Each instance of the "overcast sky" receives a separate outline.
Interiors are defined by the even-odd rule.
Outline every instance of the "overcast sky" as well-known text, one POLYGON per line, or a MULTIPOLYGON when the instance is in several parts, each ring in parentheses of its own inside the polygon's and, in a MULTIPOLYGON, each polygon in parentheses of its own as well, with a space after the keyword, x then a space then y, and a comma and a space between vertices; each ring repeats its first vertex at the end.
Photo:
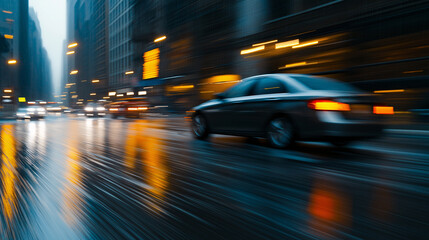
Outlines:
POLYGON ((37 14, 41 27, 43 44, 48 52, 49 57, 51 61, 52 75, 54 85, 54 89, 57 93, 60 88, 59 84, 60 84, 62 72, 62 57, 64 56, 63 49, 63 42, 66 37, 66 0, 29 0, 30 7, 34 8, 37 14))

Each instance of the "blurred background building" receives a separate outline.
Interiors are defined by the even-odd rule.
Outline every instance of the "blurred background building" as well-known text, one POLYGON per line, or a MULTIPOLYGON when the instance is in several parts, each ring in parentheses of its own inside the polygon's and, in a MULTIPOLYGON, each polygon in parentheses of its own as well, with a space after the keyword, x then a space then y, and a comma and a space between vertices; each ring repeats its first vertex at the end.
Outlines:
MULTIPOLYGON (((74 12, 69 14, 69 32, 74 31, 68 38, 68 43, 79 42, 73 63, 69 62, 68 72, 78 70, 79 74, 71 76, 69 80, 75 78, 76 82, 87 80, 88 86, 78 91, 79 99, 90 100, 109 98, 108 92, 124 93, 132 90, 136 97, 140 92, 153 106, 168 106, 169 111, 184 111, 201 102, 212 98, 214 93, 223 91, 244 77, 266 73, 304 73, 334 78, 351 83, 365 90, 382 95, 387 102, 394 104, 399 113, 408 113, 418 109, 429 109, 427 92, 428 88, 429 35, 427 27, 429 23, 428 14, 429 3, 425 1, 387 0, 362 1, 324 0, 199 0, 128 0, 122 1, 68 0, 74 12), (91 79, 100 79, 100 88, 94 88, 94 84, 89 84, 91 79)), ((115 96, 109 100, 119 99, 115 96)))
POLYGON ((50 100, 52 97, 52 82, 50 68, 50 63, 45 49, 42 44, 41 35, 41 31, 38 19, 33 9, 29 9, 28 0, 0 0, 0 87, 3 94, 1 103, 3 108, 8 104, 13 104, 18 101, 18 97, 24 97, 28 100, 50 100))

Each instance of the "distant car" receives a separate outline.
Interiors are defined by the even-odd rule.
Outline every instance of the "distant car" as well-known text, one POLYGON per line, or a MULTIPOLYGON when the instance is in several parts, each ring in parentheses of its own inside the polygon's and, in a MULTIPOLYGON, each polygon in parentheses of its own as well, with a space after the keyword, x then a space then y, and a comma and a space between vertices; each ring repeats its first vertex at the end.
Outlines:
POLYGON ((361 91, 348 84, 327 78, 298 74, 267 74, 248 78, 224 92, 217 95, 216 99, 204 103, 192 109, 189 113, 192 123, 192 131, 196 138, 205 139, 212 133, 256 137, 265 137, 273 147, 282 148, 288 147, 296 140, 315 140, 328 141, 335 145, 342 146, 355 140, 379 137, 383 131, 382 114, 393 114, 393 107, 381 105, 375 96, 361 91))
POLYGON ((17 111, 16 115, 17 119, 43 119, 46 115, 46 109, 40 106, 28 106, 30 107, 23 108, 19 108, 17 111))
POLYGON ((121 102, 115 102, 110 104, 109 107, 109 111, 110 115, 114 118, 120 117, 121 116, 129 118, 135 118, 144 117, 149 108, 149 104, 145 101, 123 101, 121 102))
POLYGON ((104 106, 100 104, 91 102, 92 103, 88 103, 84 108, 85 116, 90 117, 102 117, 106 115, 106 110, 104 106))

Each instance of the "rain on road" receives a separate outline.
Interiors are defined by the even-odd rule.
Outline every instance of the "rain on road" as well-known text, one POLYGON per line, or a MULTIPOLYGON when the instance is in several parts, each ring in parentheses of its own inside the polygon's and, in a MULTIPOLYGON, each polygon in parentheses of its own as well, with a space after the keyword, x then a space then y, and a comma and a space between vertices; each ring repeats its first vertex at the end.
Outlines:
POLYGON ((302 143, 290 150, 269 149, 264 141, 249 141, 241 137, 215 136, 208 142, 194 140, 183 118, 130 120, 120 119, 50 118, 39 121, 2 121, 0 127, 1 147, 0 182, 1 205, 0 224, 0 239, 422 239, 429 231, 429 210, 427 206, 429 170, 428 136, 388 135, 375 141, 358 143, 347 149, 335 148, 323 143, 302 143))

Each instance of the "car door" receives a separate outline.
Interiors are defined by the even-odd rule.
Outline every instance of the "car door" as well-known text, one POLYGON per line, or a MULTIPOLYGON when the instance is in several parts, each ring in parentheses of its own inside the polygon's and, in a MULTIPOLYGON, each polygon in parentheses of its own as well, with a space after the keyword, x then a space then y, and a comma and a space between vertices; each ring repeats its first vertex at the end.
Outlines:
POLYGON ((263 76, 255 79, 255 84, 248 96, 242 100, 240 106, 235 109, 235 117, 240 120, 240 124, 237 125, 237 130, 241 132, 252 134, 253 133, 260 133, 264 131, 265 124, 267 120, 276 110, 276 105, 284 98, 285 94, 289 92, 285 83, 277 78, 268 76, 263 76))
POLYGON ((242 102, 242 98, 247 96, 250 92, 254 83, 251 79, 247 80, 244 80, 240 83, 234 86, 222 94, 223 98, 221 99, 217 99, 218 103, 213 107, 205 111, 208 117, 209 122, 210 126, 214 132, 228 133, 232 133, 237 127, 236 110, 242 102))

